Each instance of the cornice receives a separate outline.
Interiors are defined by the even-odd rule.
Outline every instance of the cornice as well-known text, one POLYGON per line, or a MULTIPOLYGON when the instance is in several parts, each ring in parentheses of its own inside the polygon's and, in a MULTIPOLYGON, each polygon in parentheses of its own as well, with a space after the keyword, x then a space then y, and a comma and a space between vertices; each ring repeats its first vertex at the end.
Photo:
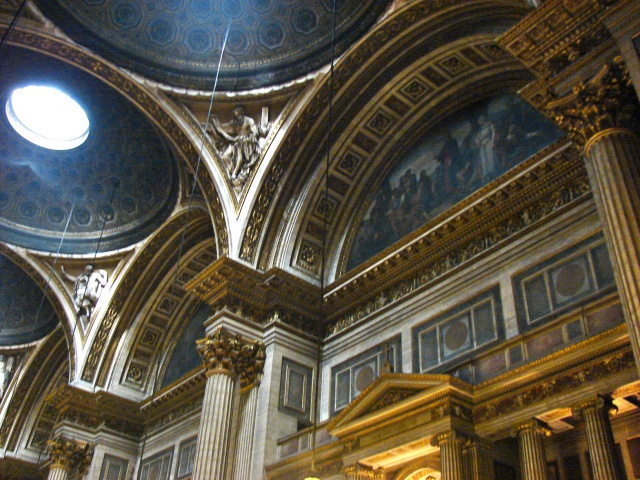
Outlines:
POLYGON ((46 400, 58 411, 57 422, 67 422, 94 430, 98 428, 105 428, 130 436, 141 437, 144 427, 143 420, 141 416, 138 403, 104 391, 99 391, 95 393, 80 389, 67 384, 63 384, 51 393, 46 400))
POLYGON ((462 266, 478 260, 495 249, 505 240, 517 238, 532 229, 553 218, 572 203, 586 199, 590 189, 585 168, 576 151, 565 142, 550 147, 501 178, 491 183, 449 211, 433 220, 403 240, 403 246, 393 245, 343 279, 329 286, 325 300, 331 311, 329 335, 335 335, 398 300, 425 288, 462 266))
POLYGON ((258 324, 263 325, 273 320, 275 315, 283 322, 310 332, 316 332, 320 321, 320 293, 316 286, 310 284, 278 268, 273 268, 265 272, 260 272, 225 256, 220 258, 185 285, 185 289, 205 302, 215 311, 227 308, 241 312, 242 316, 258 324))

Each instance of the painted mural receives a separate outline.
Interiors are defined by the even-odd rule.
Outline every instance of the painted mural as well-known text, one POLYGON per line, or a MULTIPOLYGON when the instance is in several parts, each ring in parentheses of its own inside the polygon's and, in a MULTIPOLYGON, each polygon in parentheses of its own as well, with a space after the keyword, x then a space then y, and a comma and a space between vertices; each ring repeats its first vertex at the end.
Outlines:
POLYGON ((550 121, 514 94, 506 94, 478 103, 451 116, 435 129, 429 132, 417 146, 388 176, 381 184, 358 230, 349 256, 348 269, 352 269, 452 206, 476 190, 563 136, 562 132, 550 121))

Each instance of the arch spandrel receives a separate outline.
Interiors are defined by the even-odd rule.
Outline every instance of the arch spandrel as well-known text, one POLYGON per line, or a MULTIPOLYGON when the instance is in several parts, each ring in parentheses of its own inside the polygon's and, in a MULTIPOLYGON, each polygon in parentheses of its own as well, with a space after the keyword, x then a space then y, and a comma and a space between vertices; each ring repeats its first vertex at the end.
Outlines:
MULTIPOLYGON (((444 75, 444 83, 434 78, 424 82, 436 92, 446 83, 448 88, 462 78, 470 85, 469 73, 475 69, 481 78, 496 65, 513 69, 507 75, 515 88, 524 84, 530 77, 509 57, 492 42, 497 32, 504 31, 528 11, 523 5, 508 5, 489 2, 434 6, 428 2, 416 2, 396 12, 382 22, 336 63, 333 80, 334 90, 331 168, 329 179, 329 209, 336 214, 330 221, 330 245, 339 246, 345 239, 337 239, 345 225, 336 224, 344 209, 354 201, 353 192, 362 189, 362 180, 367 167, 382 161, 379 151, 399 137, 398 121, 410 116, 415 104, 407 95, 388 95, 395 82, 410 80, 407 75, 418 73, 410 68, 426 58, 434 59, 447 50, 452 58, 458 56, 467 68, 457 71, 456 65, 438 66, 435 74, 444 75), (385 118, 369 118, 376 104, 387 114, 385 118), (472 44, 467 46, 468 56, 459 57, 470 39, 472 44), (458 25, 455 32, 446 30, 451 23, 458 25)), ((320 190, 324 187, 323 163, 326 159, 329 81, 327 75, 282 142, 275 162, 267 174, 251 215, 240 253, 241 259, 257 263, 263 269, 275 264, 307 279, 317 279, 322 238, 323 219, 320 190), (294 242, 286 224, 297 225, 294 242)), ((337 257, 330 260, 332 275, 338 275, 337 257)), ((439 57, 440 63, 448 59, 439 57)))

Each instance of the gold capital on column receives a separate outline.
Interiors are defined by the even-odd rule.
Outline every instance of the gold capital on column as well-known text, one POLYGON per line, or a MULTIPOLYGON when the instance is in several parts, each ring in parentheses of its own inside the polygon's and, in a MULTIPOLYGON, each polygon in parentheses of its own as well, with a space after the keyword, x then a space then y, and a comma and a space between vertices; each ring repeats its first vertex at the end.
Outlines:
POLYGON ((263 373, 265 360, 266 357, 264 345, 260 342, 255 342, 255 343, 243 345, 241 352, 238 359, 237 370, 240 377, 240 387, 243 388, 251 385, 258 384, 263 373))
POLYGON ((52 463, 50 468, 58 468, 66 470, 68 472, 72 471, 81 476, 85 474, 89 467, 93 456, 94 446, 89 443, 79 442, 58 436, 47 441, 47 449, 52 463))
POLYGON ((609 129, 628 129, 637 130, 640 111, 639 103, 628 72, 621 58, 617 57, 613 62, 603 67, 600 72, 587 82, 581 82, 575 85, 571 93, 559 99, 549 102, 546 107, 547 114, 552 117, 561 128, 568 132, 570 138, 579 145, 588 147, 588 142, 599 133, 609 129))
POLYGON ((511 428, 511 436, 518 438, 519 449, 520 465, 523 480, 547 480, 547 469, 545 452, 544 447, 544 437, 551 434, 550 430, 543 427, 537 420, 533 419, 511 428))
POLYGON ((442 480, 465 480, 465 471, 462 453, 462 448, 468 441, 468 439, 459 435, 454 431, 450 431, 434 436, 431 441, 431 444, 440 448, 442 480))
POLYGON ((238 366, 238 362, 242 354, 242 348, 243 346, 240 335, 232 335, 228 333, 222 328, 218 328, 216 331, 202 339, 196 341, 198 351, 202 358, 208 376, 215 373, 226 374, 232 376, 237 373, 238 366))

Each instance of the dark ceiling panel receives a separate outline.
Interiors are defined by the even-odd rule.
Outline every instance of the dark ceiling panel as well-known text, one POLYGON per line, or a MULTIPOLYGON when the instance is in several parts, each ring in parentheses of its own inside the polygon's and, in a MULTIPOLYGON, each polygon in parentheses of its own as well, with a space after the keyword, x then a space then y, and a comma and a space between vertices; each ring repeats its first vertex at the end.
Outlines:
MULTIPOLYGON (((332 20, 333 0, 144 0, 42 0, 37 2, 44 13, 77 41, 117 63, 156 80, 187 87, 212 88, 225 33, 229 25, 229 34, 221 67, 220 86, 228 90, 243 90, 280 83, 300 77, 328 63, 331 55, 332 20)), ((338 54, 363 35, 390 4, 389 0, 337 0, 336 29, 336 50, 338 54)))

